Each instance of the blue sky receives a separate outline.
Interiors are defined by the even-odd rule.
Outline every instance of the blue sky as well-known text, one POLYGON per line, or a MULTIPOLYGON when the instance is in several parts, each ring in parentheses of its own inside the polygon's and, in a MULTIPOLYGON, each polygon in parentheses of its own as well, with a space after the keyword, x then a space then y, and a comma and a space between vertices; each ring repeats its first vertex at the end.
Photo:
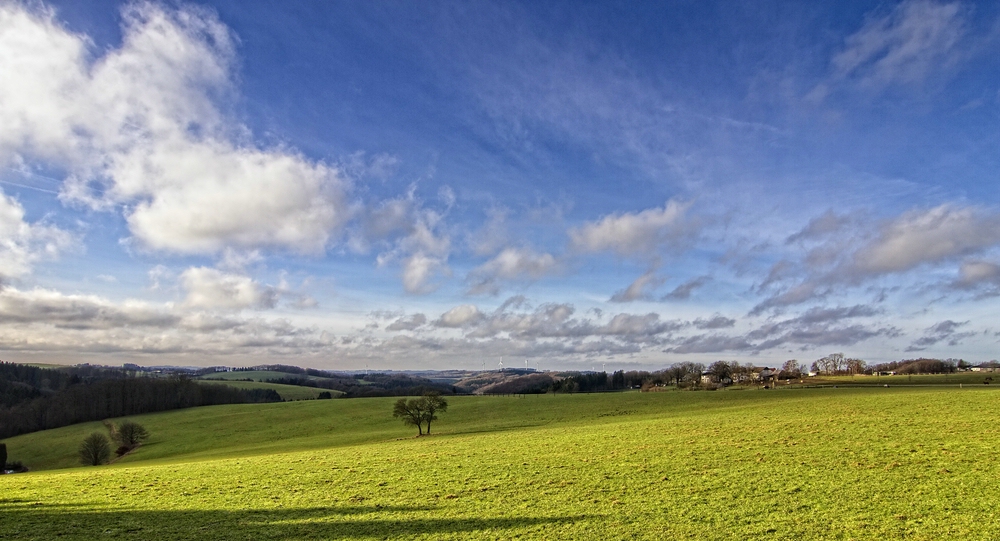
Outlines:
POLYGON ((734 360, 769 366, 841 352, 873 363, 925 356, 981 362, 997 358, 1000 284, 1000 40, 1000 7, 994 2, 633 2, 462 2, 300 2, 278 8, 267 2, 73 2, 0 4, 0 358, 8 361, 220 365, 278 362, 333 369, 479 368, 504 362, 551 368, 656 368, 683 361, 734 360))

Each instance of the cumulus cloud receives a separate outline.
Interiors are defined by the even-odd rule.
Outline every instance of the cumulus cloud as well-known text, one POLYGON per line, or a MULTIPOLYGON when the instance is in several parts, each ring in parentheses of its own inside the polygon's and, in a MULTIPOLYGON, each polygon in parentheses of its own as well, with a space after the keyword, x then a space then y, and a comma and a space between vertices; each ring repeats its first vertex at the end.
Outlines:
POLYGON ((483 315, 475 305, 461 305, 453 308, 441 315, 439 319, 434 322, 434 326, 449 328, 455 328, 464 327, 476 323, 482 319, 483 315))
POLYGON ((180 284, 187 294, 183 302, 186 307, 214 309, 237 309, 253 308, 257 309, 272 308, 277 304, 278 293, 274 288, 260 284, 248 276, 224 272, 217 269, 202 267, 193 267, 184 271, 180 276, 180 284))
POLYGON ((638 256, 647 258, 656 254, 665 247, 677 247, 688 240, 692 232, 692 226, 686 219, 685 214, 692 204, 671 200, 661 208, 648 209, 637 213, 624 213, 607 215, 601 219, 570 230, 569 234, 571 247, 577 252, 586 253, 609 251, 621 256, 638 256))
POLYGON ((621 303, 639 300, 652 300, 652 291, 663 284, 666 279, 656 275, 654 270, 650 270, 639 277, 630 284, 627 288, 615 292, 608 301, 621 303))
POLYGON ((0 138, 0 160, 20 155, 64 168, 69 172, 61 198, 103 209, 121 207, 133 236, 148 248, 181 253, 215 253, 227 247, 247 248, 269 247, 316 253, 322 251, 348 215, 344 182, 336 168, 309 160, 288 148, 261 149, 254 145, 246 128, 226 115, 220 103, 233 94, 235 39, 210 9, 187 5, 172 9, 151 3, 135 3, 123 8, 122 46, 93 56, 88 39, 63 29, 50 9, 30 8, 14 3, 0 7, 0 73, 18 73, 18 78, 0 78, 0 125, 6 126, 0 138))
POLYGON ((518 248, 508 247, 487 262, 473 270, 469 276, 469 280, 472 284, 469 290, 469 294, 479 294, 486 293, 497 294, 499 290, 499 282, 506 280, 513 280, 521 278, 538 279, 554 271, 557 267, 557 260, 549 253, 539 253, 527 248, 518 248))
POLYGON ((24 208, 15 200, 7 196, 0 189, 0 286, 5 279, 20 277, 29 272, 34 263, 42 259, 53 259, 72 244, 73 236, 57 227, 40 223, 31 224, 26 221, 24 208))

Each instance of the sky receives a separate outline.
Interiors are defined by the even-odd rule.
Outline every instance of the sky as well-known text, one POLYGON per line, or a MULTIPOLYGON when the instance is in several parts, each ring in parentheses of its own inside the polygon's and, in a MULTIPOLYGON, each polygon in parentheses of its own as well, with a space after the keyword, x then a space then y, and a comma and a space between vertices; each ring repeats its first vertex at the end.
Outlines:
POLYGON ((19 1, 0 1, 0 360, 26 362, 207 366, 279 363, 328 369, 492 369, 500 366, 577 370, 657 369, 679 362, 732 361, 772 366, 840 353, 875 363, 922 357, 964 359, 976 365, 1000 356, 1000 3, 915 0, 899 2, 485 2, 213 2, 19 1))

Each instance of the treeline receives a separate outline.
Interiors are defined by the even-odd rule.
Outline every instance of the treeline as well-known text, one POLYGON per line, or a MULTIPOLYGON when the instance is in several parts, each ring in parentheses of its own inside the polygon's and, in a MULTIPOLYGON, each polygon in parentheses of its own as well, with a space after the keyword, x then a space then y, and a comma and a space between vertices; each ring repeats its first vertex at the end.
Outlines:
POLYGON ((0 407, 9 407, 38 397, 50 395, 73 385, 88 381, 110 377, 123 377, 124 373, 120 370, 86 365, 56 369, 50 368, 44 368, 0 361, 0 407))
POLYGON ((591 392, 614 391, 628 389, 639 389, 646 390, 658 386, 667 386, 688 387, 697 385, 706 367, 700 363, 685 362, 673 365, 665 369, 657 371, 616 371, 609 375, 605 372, 577 373, 569 373, 553 383, 552 392, 591 392))
POLYGON ((909 359, 871 365, 860 359, 852 358, 847 358, 841 353, 834 353, 817 360, 811 366, 812 371, 826 375, 850 375, 865 374, 870 375, 890 372, 903 375, 916 374, 944 374, 956 372, 969 366, 963 359, 935 359, 927 358, 909 359))
POLYGON ((878 373, 893 372, 904 375, 913 374, 938 374, 953 373, 958 370, 960 361, 956 361, 952 359, 943 360, 935 359, 921 358, 916 359, 897 361, 879 364, 872 366, 868 373, 878 373))
MULTIPOLYGON (((250 367, 243 367, 233 368, 228 371, 233 372, 256 371, 271 371, 292 374, 296 374, 324 378, 337 377, 335 373, 329 371, 310 368, 304 368, 296 366, 279 364, 267 364, 265 365, 258 365, 250 367)), ((206 368, 196 372, 197 375, 209 375, 216 372, 216 368, 206 368)))
POLYGON ((699 363, 679 363, 666 369, 658 371, 616 371, 609 375, 607 372, 565 372, 552 375, 545 373, 528 374, 485 386, 476 391, 485 394, 541 394, 549 392, 571 393, 576 392, 601 392, 637 389, 647 390, 654 387, 673 385, 679 387, 697 386, 705 367, 699 363))
POLYGON ((123 378, 105 379, 69 385, 57 392, 18 403, 12 406, 0 408, 0 438, 96 420, 207 405, 280 401, 281 397, 271 389, 253 389, 245 390, 223 385, 200 384, 185 378, 172 377, 168 378, 123 378))

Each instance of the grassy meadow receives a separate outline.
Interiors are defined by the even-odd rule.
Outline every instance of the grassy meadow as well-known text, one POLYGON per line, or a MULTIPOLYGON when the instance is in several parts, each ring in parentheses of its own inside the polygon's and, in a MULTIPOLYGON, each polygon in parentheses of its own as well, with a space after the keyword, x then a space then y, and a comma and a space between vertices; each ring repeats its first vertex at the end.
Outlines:
POLYGON ((33 539, 777 539, 996 539, 1000 518, 997 502, 1000 393, 981 385, 973 388, 848 388, 485 397, 454 397, 429 436, 420 438, 390 415, 393 399, 353 399, 210 407, 133 417, 153 434, 149 442, 115 464, 95 468, 75 466, 75 446, 101 423, 74 426, 7 439, 10 457, 35 469, 32 473, 0 476, 0 538, 33 539))

